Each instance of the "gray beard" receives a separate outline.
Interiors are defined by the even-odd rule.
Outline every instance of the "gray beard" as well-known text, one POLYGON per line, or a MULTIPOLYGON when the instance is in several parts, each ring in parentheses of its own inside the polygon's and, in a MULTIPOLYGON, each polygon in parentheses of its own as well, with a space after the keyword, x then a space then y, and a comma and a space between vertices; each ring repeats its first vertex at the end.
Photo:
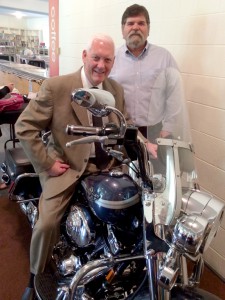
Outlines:
POLYGON ((144 44, 142 41, 143 40, 139 40, 135 39, 137 40, 128 40, 127 46, 132 49, 136 49, 140 47, 144 44))

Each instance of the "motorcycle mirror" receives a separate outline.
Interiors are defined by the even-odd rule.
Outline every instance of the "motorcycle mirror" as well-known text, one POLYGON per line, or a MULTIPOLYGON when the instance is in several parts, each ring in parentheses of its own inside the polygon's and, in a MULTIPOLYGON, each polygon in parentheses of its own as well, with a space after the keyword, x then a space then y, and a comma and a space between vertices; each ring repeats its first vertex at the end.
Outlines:
POLYGON ((71 96, 73 101, 79 105, 86 108, 94 114, 94 115, 99 116, 104 116, 108 115, 111 111, 109 111, 105 108, 108 106, 113 107, 115 107, 115 99, 113 95, 109 92, 104 90, 98 89, 89 89, 81 88, 73 91, 71 96))

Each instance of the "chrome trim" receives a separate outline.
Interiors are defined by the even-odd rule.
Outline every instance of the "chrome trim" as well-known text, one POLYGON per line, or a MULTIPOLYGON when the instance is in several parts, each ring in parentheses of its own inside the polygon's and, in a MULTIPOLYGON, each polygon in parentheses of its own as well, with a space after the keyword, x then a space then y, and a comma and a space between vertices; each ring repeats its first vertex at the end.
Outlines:
POLYGON ((109 200, 99 199, 95 201, 99 206, 106 208, 118 210, 127 208, 131 206, 132 206, 140 201, 139 196, 139 194, 136 194, 128 199, 119 201, 113 201, 109 200))

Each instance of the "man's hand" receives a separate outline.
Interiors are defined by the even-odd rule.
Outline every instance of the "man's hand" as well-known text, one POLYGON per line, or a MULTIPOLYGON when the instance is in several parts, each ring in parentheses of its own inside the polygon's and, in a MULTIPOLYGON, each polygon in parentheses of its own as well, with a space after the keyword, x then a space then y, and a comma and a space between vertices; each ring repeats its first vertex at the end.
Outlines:
POLYGON ((70 168, 70 166, 69 165, 62 162, 58 160, 56 161, 55 162, 52 167, 47 170, 48 175, 54 177, 60 176, 61 175, 66 172, 66 170, 70 168))
POLYGON ((9 88, 10 92, 12 92, 14 88, 14 83, 10 83, 6 86, 9 88))
POLYGON ((157 157, 157 152, 158 146, 159 145, 148 142, 146 142, 147 149, 148 151, 152 156, 152 158, 156 159, 157 157))
POLYGON ((171 135, 171 132, 170 132, 163 130, 160 132, 160 136, 158 137, 163 138, 165 138, 171 135))

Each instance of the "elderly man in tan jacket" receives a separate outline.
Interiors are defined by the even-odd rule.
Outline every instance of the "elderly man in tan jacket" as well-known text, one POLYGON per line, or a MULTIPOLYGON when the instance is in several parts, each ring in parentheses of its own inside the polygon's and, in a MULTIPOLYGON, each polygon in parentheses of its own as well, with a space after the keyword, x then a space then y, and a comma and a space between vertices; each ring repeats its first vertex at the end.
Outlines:
MULTIPOLYGON (((71 101, 71 93, 78 88, 90 88, 94 86, 108 91, 114 96, 116 103, 116 108, 124 113, 124 99, 123 90, 121 86, 113 80, 107 78, 113 65, 115 48, 112 40, 109 36, 103 35, 95 35, 82 54, 83 63, 83 67, 76 72, 72 74, 50 78, 44 81, 36 98, 31 100, 27 107, 20 116, 15 126, 17 135, 27 155, 40 177, 43 191, 39 203, 39 218, 34 228, 31 241, 30 252, 30 269, 31 273, 29 285, 26 289, 22 299, 33 299, 34 295, 33 284, 34 275, 44 271, 50 260, 53 247, 58 238, 60 221, 66 209, 70 199, 75 189, 76 182, 84 173, 89 171, 93 172, 98 170, 94 164, 89 162, 92 144, 77 145, 68 149, 65 144, 76 137, 65 134, 67 124, 90 126, 90 122, 87 110, 71 101), (39 133, 47 128, 51 131, 50 141, 46 148, 43 144, 39 133)), ((109 114, 109 121, 113 122, 117 122, 115 116, 109 114)))

